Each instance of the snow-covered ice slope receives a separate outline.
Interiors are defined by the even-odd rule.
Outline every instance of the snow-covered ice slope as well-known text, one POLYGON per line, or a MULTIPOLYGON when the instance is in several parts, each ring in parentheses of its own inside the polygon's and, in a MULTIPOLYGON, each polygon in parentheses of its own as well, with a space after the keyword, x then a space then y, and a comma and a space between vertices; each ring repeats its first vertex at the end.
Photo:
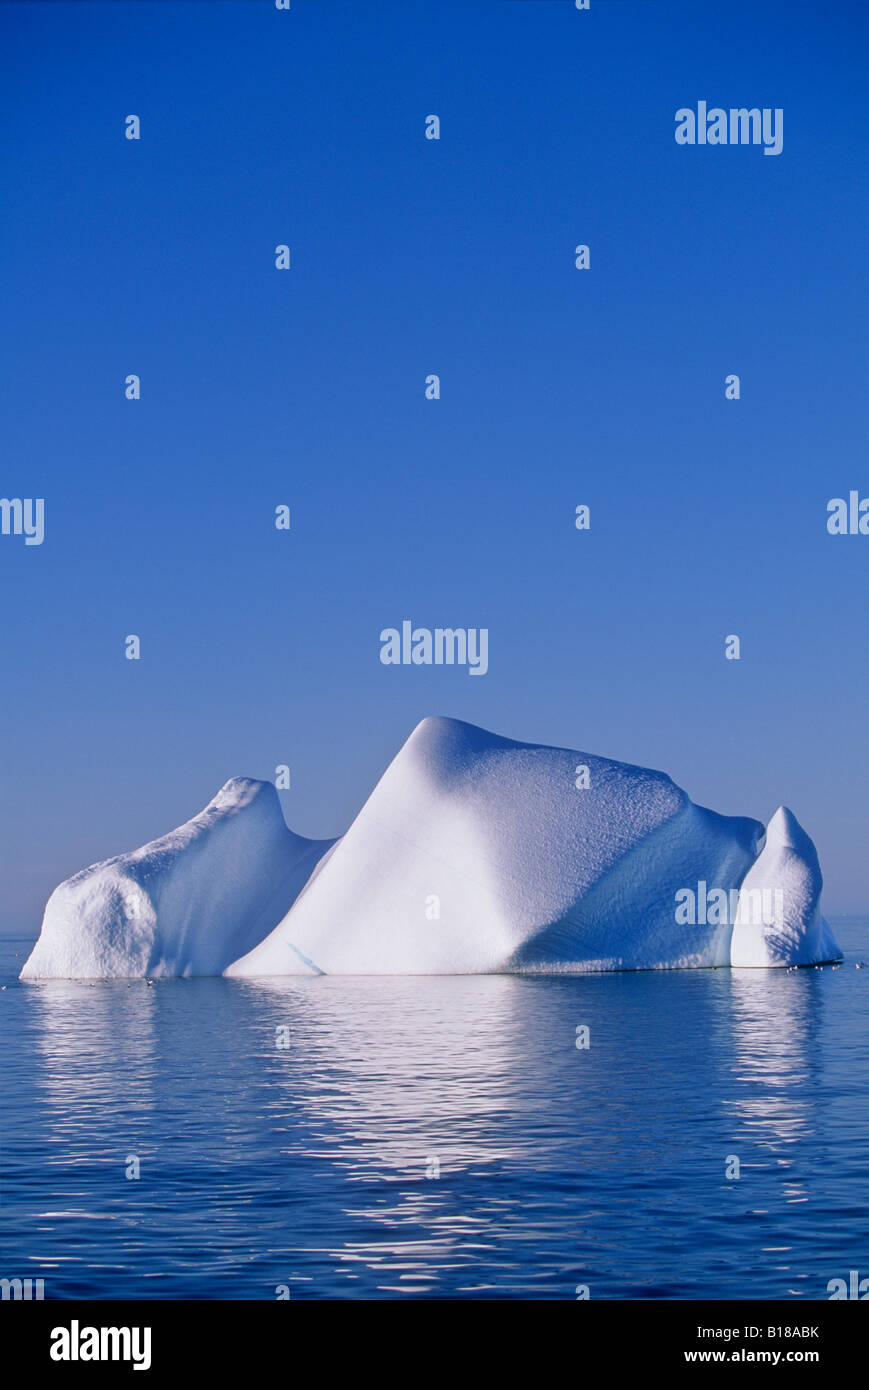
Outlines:
POLYGON ((770 823, 762 849, 763 826, 755 820, 722 816, 698 806, 664 774, 570 750, 518 743, 451 718, 424 719, 398 753, 345 835, 337 841, 308 841, 287 830, 272 784, 233 778, 193 820, 142 849, 88 868, 57 888, 47 904, 41 936, 22 972, 22 978, 153 975, 422 974, 579 971, 743 965, 809 964, 841 957, 819 907, 821 877, 814 845, 789 812, 781 809, 770 823), (705 906, 687 916, 676 907, 686 890, 705 906), (727 911, 706 911, 716 889, 727 911))
POLYGON ((678 925, 675 910, 676 891, 705 884, 736 890, 754 861, 763 826, 755 820, 723 817, 697 806, 666 775, 574 751, 517 743, 453 719, 424 719, 405 744, 350 827, 286 917, 262 943, 227 969, 233 977, 306 973, 434 973, 604 970, 726 965, 730 962, 731 928, 726 917, 719 924, 678 925), (577 788, 577 771, 582 764, 589 770, 589 787, 577 788))
POLYGON ((820 913, 821 873, 817 853, 813 842, 787 808, 780 807, 769 822, 763 849, 742 883, 731 945, 731 965, 736 966, 772 966, 803 965, 838 959, 841 953, 829 925, 820 913))
POLYGON ((21 978, 200 975, 220 974, 229 963, 259 942, 280 921, 332 841, 310 841, 294 834, 286 828, 275 787, 270 783, 236 777, 227 782, 205 809, 179 828, 140 849, 91 866, 58 886, 46 905, 41 934, 21 973, 21 978))

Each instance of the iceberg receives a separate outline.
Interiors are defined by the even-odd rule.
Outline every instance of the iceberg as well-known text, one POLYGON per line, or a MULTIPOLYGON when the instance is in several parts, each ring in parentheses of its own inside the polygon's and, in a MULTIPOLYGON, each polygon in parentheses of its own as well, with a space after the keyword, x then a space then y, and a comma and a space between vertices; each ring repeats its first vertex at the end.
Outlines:
POLYGON ((698 806, 665 774, 570 750, 518 743, 453 719, 430 718, 417 727, 312 882, 270 936, 228 968, 227 975, 249 977, 306 973, 348 974, 541 973, 730 965, 732 926, 727 914, 704 914, 703 922, 681 923, 675 910, 678 893, 691 885, 714 884, 729 897, 755 865, 765 829, 759 821, 722 816, 698 806))
POLYGON ((21 977, 216 974, 239 978, 331 974, 565 973, 742 965, 783 966, 838 959, 842 956, 819 909, 821 878, 815 847, 788 810, 777 811, 767 830, 755 819, 725 816, 697 805, 664 773, 581 752, 518 742, 458 720, 438 717, 423 720, 403 745, 342 838, 310 841, 287 830, 272 784, 234 778, 195 819, 145 848, 85 870, 57 888, 47 904, 42 932, 21 977), (687 920, 677 903, 700 888, 704 909, 687 920), (724 911, 705 906, 719 898, 727 905, 724 911))
POLYGON ((769 822, 762 850, 741 884, 731 943, 731 966, 774 967, 815 964, 841 958, 841 953, 828 923, 820 914, 822 879, 817 853, 813 842, 788 809, 781 806, 769 822))
POLYGON ((218 975, 239 955, 253 948, 282 918, 332 841, 311 841, 287 829, 273 784, 246 778, 232 778, 203 810, 177 829, 139 849, 93 865, 58 886, 47 902, 40 936, 21 972, 21 979, 218 975))

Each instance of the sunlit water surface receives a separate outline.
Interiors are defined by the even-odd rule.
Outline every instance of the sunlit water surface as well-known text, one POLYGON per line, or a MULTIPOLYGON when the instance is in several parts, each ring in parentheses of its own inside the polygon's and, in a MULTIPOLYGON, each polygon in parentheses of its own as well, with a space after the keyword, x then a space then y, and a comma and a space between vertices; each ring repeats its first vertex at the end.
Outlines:
POLYGON ((280 1285, 294 1298, 351 1297, 575 1298, 583 1285, 593 1298, 827 1298, 827 1282, 856 1268, 868 1276, 869 966, 869 917, 835 922, 847 959, 839 970, 651 972, 563 978, 470 977, 19 983, 16 978, 31 942, 0 937, 3 1033, 2 1276, 44 1277, 46 1297, 274 1298, 280 1285), (590 1029, 590 1047, 576 1048, 578 1026, 590 1029))

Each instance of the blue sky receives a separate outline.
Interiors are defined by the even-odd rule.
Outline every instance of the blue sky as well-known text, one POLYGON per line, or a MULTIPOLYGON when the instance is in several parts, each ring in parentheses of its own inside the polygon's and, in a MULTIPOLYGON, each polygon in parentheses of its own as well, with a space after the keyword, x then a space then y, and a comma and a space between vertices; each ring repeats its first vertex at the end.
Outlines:
POLYGON ((262 1, 0 5, 4 451, 0 494, 46 498, 45 543, 0 535, 3 653, 0 681, 1 928, 35 931, 50 888, 84 864, 145 842, 195 813, 227 777, 291 767, 292 789, 281 794, 289 825, 308 835, 339 834, 420 716, 449 713, 519 739, 555 743, 665 769, 702 805, 765 819, 784 801, 819 844, 829 912, 867 910, 867 538, 826 534, 826 501, 869 486, 865 463, 867 324, 864 66, 869 8, 848 4, 595 0, 585 13, 568 1, 295 0, 287 14, 262 1), (381 665, 379 632, 408 618, 420 626, 488 627, 490 671, 381 665), (783 108, 784 150, 677 146, 674 113, 703 99, 711 105, 783 108), (291 532, 274 530, 276 504, 292 507, 291 532), (576 504, 591 505, 591 531, 575 531, 576 504), (591 270, 574 269, 575 244, 591 246, 591 270), (142 400, 124 399, 126 374, 141 376, 142 400), (124 659, 126 634, 141 636, 142 660, 124 659), (726 374, 740 374, 741 400, 724 400, 726 374), (292 269, 274 269, 276 244, 290 244, 292 269), (724 638, 741 636, 741 661, 724 660, 724 638), (441 376, 441 400, 424 399, 427 374, 441 376), (428 114, 440 115, 441 140, 423 138, 428 114), (123 138, 129 113, 142 121, 140 141, 123 138))

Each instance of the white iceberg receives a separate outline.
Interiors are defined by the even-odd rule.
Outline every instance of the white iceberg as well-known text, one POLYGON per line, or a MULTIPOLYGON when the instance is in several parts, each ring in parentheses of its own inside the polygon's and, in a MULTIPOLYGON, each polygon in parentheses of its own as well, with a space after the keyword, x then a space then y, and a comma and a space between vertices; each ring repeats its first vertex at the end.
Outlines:
POLYGON ((665 774, 578 752, 511 741, 451 718, 425 719, 408 739, 343 837, 336 841, 307 841, 287 830, 272 786, 240 779, 229 783, 205 811, 163 840, 84 871, 56 889, 47 907, 41 935, 22 976, 220 974, 243 977, 301 974, 376 974, 539 973, 814 963, 841 955, 819 912, 820 872, 813 844, 788 811, 776 813, 765 840, 761 822, 719 815, 694 804, 665 774), (764 889, 782 891, 786 906, 773 923, 756 925, 747 908, 764 889), (676 904, 701 889, 704 909, 687 920, 676 904), (731 911, 705 910, 716 889, 731 911))
POLYGON ((829 925, 819 912, 822 876, 814 843, 787 808, 780 807, 769 822, 763 849, 741 884, 731 943, 731 966, 774 967, 811 964, 839 959, 841 954, 829 925))
MULTIPOLYGON (((666 775, 574 751, 517 743, 452 719, 426 719, 414 731, 350 827, 278 928, 226 972, 235 976, 305 973, 389 973, 544 972, 716 966, 730 964, 732 916, 708 913, 701 922, 679 923, 675 909, 679 890, 714 883, 730 900, 755 862, 764 827, 755 820, 724 817, 695 805, 666 775)), ((830 934, 815 943, 827 960, 840 955, 830 934)))
POLYGON ((21 972, 21 978, 63 978, 215 975, 264 937, 283 916, 332 841, 308 841, 287 829, 273 784, 236 777, 228 781, 203 810, 179 828, 137 850, 91 866, 57 886, 46 906, 40 937, 21 972))

